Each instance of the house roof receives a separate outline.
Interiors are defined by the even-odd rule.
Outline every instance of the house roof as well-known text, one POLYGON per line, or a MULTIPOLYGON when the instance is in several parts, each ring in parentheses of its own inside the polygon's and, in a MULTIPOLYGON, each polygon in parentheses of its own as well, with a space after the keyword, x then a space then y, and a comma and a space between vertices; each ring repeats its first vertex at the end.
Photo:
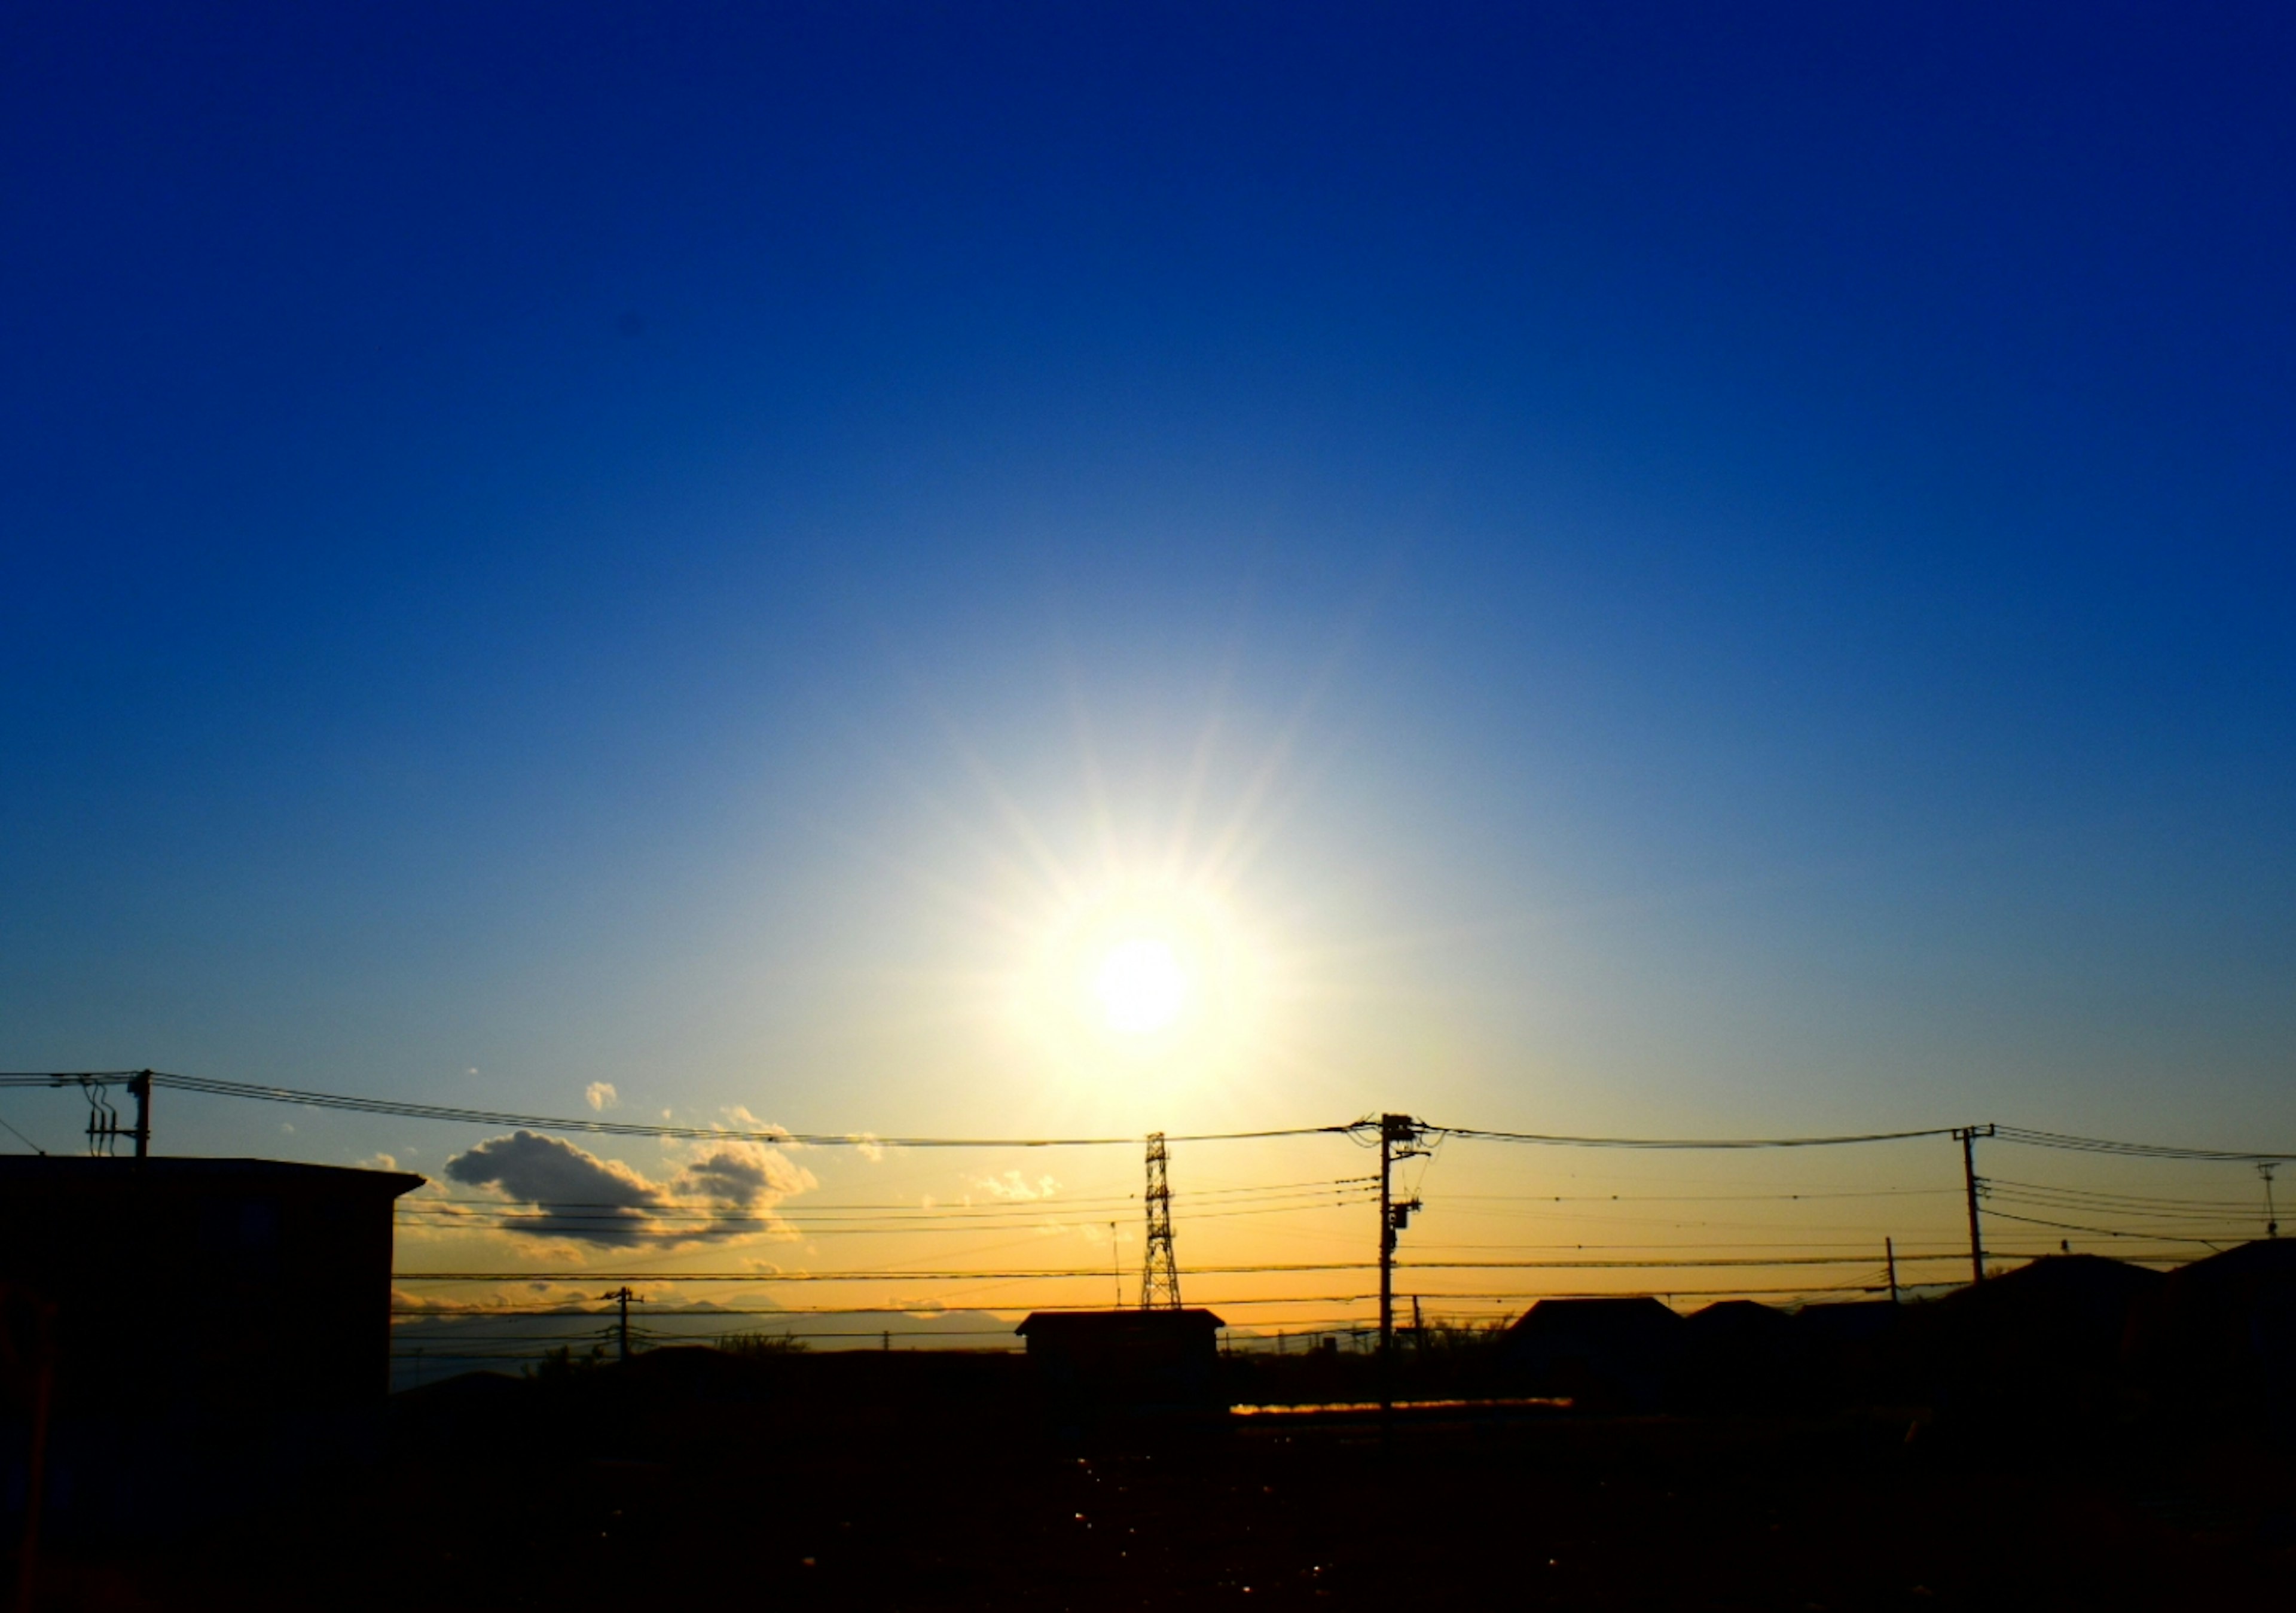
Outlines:
POLYGON ((1189 1308, 1033 1313, 1014 1329, 1017 1334, 1047 1336, 1086 1333, 1146 1333, 1199 1328, 1216 1329, 1226 1326, 1224 1320, 1207 1309, 1189 1308))
POLYGON ((1856 1348, 1870 1346, 1902 1325, 1911 1308, 1881 1298, 1877 1300, 1827 1301, 1803 1304, 1793 1314, 1794 1326, 1805 1338, 1824 1348, 1856 1348))
POLYGON ((2169 1275, 2180 1288, 2226 1282, 2238 1283, 2274 1278, 2284 1280, 2296 1276, 2296 1239, 2272 1239, 2250 1241, 2186 1264, 2169 1275))
POLYGON ((2081 1254, 2048 1255, 1953 1293, 1943 1303, 1949 1306, 1964 1307, 1973 1304, 2024 1308, 2103 1303, 2125 1304, 2157 1290, 2167 1279, 2161 1272, 2100 1255, 2081 1254))
POLYGON ((1693 1333, 1708 1337, 1761 1336, 1792 1329, 1793 1318, 1783 1310, 1749 1299, 1731 1299, 1712 1303, 1685 1318, 1686 1325, 1693 1333))
POLYGON ((0 1155, 0 1191, 33 1188, 68 1190, 151 1190, 154 1189, 265 1185, 272 1188, 345 1193, 377 1193, 394 1198, 425 1184, 426 1178, 413 1173, 258 1158, 216 1158, 169 1156, 142 1158, 0 1155))
POLYGON ((1652 1296, 1543 1299, 1536 1303, 1507 1329, 1511 1337, 1529 1337, 1550 1334, 1599 1336, 1670 1330, 1683 1323, 1679 1314, 1652 1296))

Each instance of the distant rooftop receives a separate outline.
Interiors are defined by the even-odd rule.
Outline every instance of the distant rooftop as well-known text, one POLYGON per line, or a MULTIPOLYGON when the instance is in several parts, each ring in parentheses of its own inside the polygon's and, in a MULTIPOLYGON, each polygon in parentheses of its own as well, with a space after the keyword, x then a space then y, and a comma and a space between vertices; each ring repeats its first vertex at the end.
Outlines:
POLYGON ((1154 1330, 1185 1326, 1217 1329, 1226 1327, 1225 1321, 1205 1308, 1179 1309, 1135 1309, 1033 1313, 1014 1329, 1022 1336, 1033 1332, 1043 1334, 1067 1331, 1154 1330))

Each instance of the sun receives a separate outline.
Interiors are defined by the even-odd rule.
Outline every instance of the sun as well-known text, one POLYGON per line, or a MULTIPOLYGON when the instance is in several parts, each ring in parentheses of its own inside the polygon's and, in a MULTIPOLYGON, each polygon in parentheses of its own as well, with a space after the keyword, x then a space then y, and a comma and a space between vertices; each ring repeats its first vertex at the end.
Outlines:
POLYGON ((1092 993, 1109 1028, 1126 1036, 1149 1036, 1169 1028, 1179 1019, 1188 1002, 1190 983, 1186 970, 1169 943, 1152 936, 1135 936, 1118 942, 1103 956, 1092 980, 1092 993))
POLYGON ((1011 1024, 1046 1055, 1063 1080, 1091 1088, 1118 1082, 1127 1092, 1172 1101, 1205 1085, 1228 1082, 1255 1046, 1267 994, 1260 941, 1212 891, 1160 874, 1131 876, 1113 870, 1101 884, 1074 885, 1035 923, 1036 932, 1009 977, 1011 1024))

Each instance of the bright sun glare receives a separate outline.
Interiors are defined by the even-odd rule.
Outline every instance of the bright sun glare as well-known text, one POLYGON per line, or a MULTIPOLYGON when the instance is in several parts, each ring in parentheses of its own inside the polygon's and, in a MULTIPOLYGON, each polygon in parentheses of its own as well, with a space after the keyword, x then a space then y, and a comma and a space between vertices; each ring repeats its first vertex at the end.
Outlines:
POLYGON ((1137 937, 1121 942, 1105 955, 1093 981, 1093 990, 1107 1023, 1113 1031, 1130 1035, 1148 1035, 1168 1028, 1177 1020, 1186 1002, 1189 983, 1185 971, 1170 946, 1154 938, 1137 937))

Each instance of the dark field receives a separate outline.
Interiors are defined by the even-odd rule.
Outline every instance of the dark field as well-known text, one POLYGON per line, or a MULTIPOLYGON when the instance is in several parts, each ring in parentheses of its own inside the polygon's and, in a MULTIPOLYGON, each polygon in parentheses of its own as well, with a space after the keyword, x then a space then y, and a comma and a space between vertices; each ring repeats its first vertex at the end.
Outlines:
POLYGON ((2241 1438, 2120 1432, 2007 1437, 1927 1428, 1908 1442, 1906 1419, 1878 1413, 1822 1419, 1602 1419, 1538 1411, 1399 1415, 1386 1444, 1368 1417, 1235 1418, 1220 1428, 1062 1448, 1044 1436, 1018 1359, 866 1355, 747 1362, 678 1350, 553 1382, 468 1381, 398 1401, 390 1459, 365 1477, 309 1485, 291 1500, 96 1566, 85 1550, 58 1563, 44 1601, 52 1606, 618 1609, 654 1606, 946 1609, 1497 1606, 1538 1608, 2279 1608, 2296 1592, 2296 1516, 2286 1461, 2241 1438))

